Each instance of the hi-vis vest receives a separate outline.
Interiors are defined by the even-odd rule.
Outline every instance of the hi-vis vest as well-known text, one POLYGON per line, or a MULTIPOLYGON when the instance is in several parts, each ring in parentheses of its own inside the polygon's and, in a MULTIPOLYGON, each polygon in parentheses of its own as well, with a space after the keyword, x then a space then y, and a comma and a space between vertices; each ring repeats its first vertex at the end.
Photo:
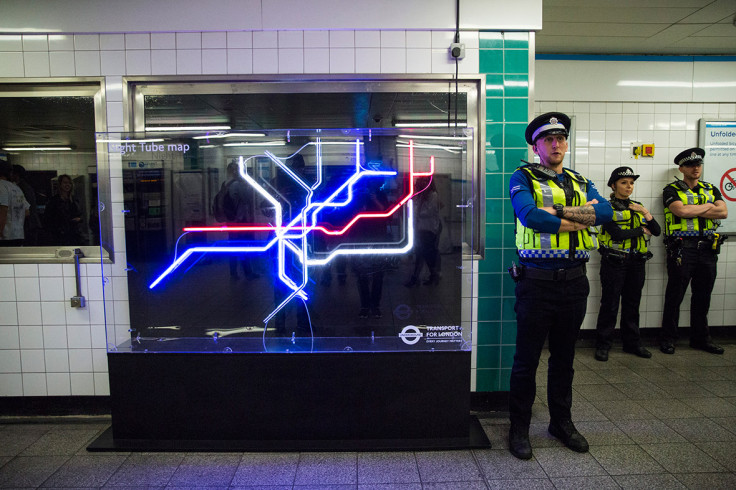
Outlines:
MULTIPOLYGON (((688 219, 679 217, 674 215, 667 206, 664 210, 665 220, 665 236, 678 236, 683 237, 708 235, 713 233, 719 224, 718 222, 707 218, 692 218, 688 219)), ((690 189, 685 190, 678 185, 678 181, 675 181, 664 188, 673 187, 677 193, 679 199, 682 203, 687 205, 711 203, 715 202, 714 186, 706 182, 699 182, 697 193, 690 189)))
MULTIPOLYGON (((604 230, 598 237, 601 247, 608 248, 619 251, 628 251, 632 250, 643 254, 647 252, 647 242, 644 236, 635 237, 619 241, 613 241, 611 236, 604 230)), ((629 209, 619 210, 614 208, 613 215, 613 222, 619 226, 623 230, 629 230, 639 228, 642 224, 642 215, 629 209)), ((631 200, 632 203, 641 204, 639 202, 631 200)))
MULTIPOLYGON (((517 217, 516 222, 516 247, 521 258, 563 258, 586 259, 590 258, 590 251, 598 248, 597 237, 586 229, 572 232, 552 233, 539 232, 531 228, 525 227, 517 217)), ((526 173, 532 186, 535 201, 538 207, 547 207, 556 204, 567 206, 581 206, 587 202, 588 181, 581 175, 568 169, 563 169, 567 182, 567 189, 563 188, 554 172, 540 165, 523 165, 520 170, 526 173)))

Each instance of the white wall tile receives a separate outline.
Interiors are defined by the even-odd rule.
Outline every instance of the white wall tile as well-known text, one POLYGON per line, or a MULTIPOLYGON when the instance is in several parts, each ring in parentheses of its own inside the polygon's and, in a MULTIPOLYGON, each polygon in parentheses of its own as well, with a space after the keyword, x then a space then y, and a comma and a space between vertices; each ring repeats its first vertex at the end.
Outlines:
POLYGON ((71 387, 70 374, 67 372, 64 373, 61 372, 57 373, 47 373, 46 377, 48 396, 67 396, 71 395, 71 387))
POLYGON ((66 317, 64 309, 66 303, 62 302, 41 302, 42 324, 45 326, 51 326, 66 325, 66 317))
POLYGON ((108 372, 107 355, 107 350, 103 348, 104 349, 92 349, 93 372, 108 372))
MULTIPOLYGON (((19 347, 22 349, 44 349, 43 336, 43 330, 41 325, 26 325, 24 326, 20 326, 15 330, 19 335, 19 347)), ((6 344, 0 344, 1 346, 6 344)))
POLYGON ((16 277, 15 282, 16 297, 18 301, 40 301, 40 294, 39 279, 35 277, 16 277))
POLYGON ((100 76, 101 72, 100 61, 100 51, 75 51, 75 72, 77 76, 100 76))
POLYGON ((60 77, 75 76, 75 57, 73 51, 53 51, 49 53, 50 76, 55 77, 60 77))
MULTIPOLYGON (((126 50, 148 50, 152 48, 151 41, 151 34, 145 33, 132 33, 130 34, 125 34, 124 46, 126 50)), ((168 47, 175 48, 175 42, 168 47)))
POLYGON ((24 52, 24 59, 25 77, 46 77, 50 76, 50 60, 48 52, 24 52))
MULTIPOLYGON (((43 368, 39 371, 53 373, 69 373, 69 350, 65 349, 47 349, 41 352, 45 363, 45 369, 43 368)), ((24 369, 24 372, 31 372, 33 371, 24 369)), ((22 351, 22 357, 24 354, 22 351)))
POLYGON ((283 48, 302 48, 304 45, 304 31, 278 31, 278 47, 282 49, 283 48))
POLYGON ((46 373, 23 373, 22 377, 23 389, 23 396, 47 396, 48 394, 46 387, 46 373))
POLYGON ((225 32, 203 32, 202 35, 202 49, 215 49, 220 48, 222 49, 227 48, 227 37, 225 32))
POLYGON ((125 54, 126 74, 129 75, 152 75, 151 50, 127 50, 125 54))
POLYGON ((466 48, 465 54, 465 58, 459 61, 459 67, 458 69, 459 73, 469 74, 473 74, 478 72, 480 54, 480 50, 476 49, 466 48))
POLYGON ((0 301, 0 325, 18 325, 18 311, 16 307, 16 303, 13 301, 0 301))
POLYGON ((48 34, 49 51, 74 51, 74 36, 69 34, 48 34))
POLYGON ((177 66, 176 70, 176 74, 202 74, 202 51, 199 49, 177 49, 176 62, 177 66))
POLYGON ((16 301, 15 284, 15 280, 11 277, 2 277, 0 280, 0 288, 2 301, 16 301))
POLYGON ((202 74, 223 74, 227 73, 227 49, 202 49, 202 74))
POLYGON ((406 48, 406 31, 381 31, 381 48, 406 48))
POLYGON ((253 62, 253 74, 270 74, 278 72, 278 49, 252 49, 253 62))
POLYGON ((381 48, 381 73, 406 73, 406 50, 402 48, 381 48))
POLYGON ((45 354, 43 349, 30 349, 26 350, 21 350, 21 368, 23 373, 43 373, 47 371, 47 366, 45 360, 45 354))
POLYGON ((446 47, 442 49, 432 49, 432 73, 455 73, 455 63, 448 54, 446 47))
POLYGON ((432 49, 415 49, 411 48, 406 50, 406 69, 407 73, 432 73, 432 49))
POLYGON ((330 31, 329 36, 329 42, 331 48, 351 48, 355 47, 355 32, 351 30, 345 30, 343 31, 330 31))
POLYGON ((359 48, 376 48, 381 46, 381 32, 373 30, 369 30, 365 31, 355 31, 355 46, 359 48))
POLYGON ((67 340, 69 349, 91 349, 92 345, 90 327, 89 323, 76 325, 67 325, 67 340))
POLYGON ((9 349, 5 349, 0 352, 0 373, 16 373, 21 372, 21 361, 20 350, 15 349, 11 350, 9 349))
POLYGON ((91 373, 93 372, 92 353, 91 349, 74 349, 70 348, 68 352, 69 354, 69 371, 73 373, 86 372, 91 373))
POLYGON ((176 46, 177 50, 200 50, 202 47, 202 37, 201 33, 193 32, 187 32, 183 33, 179 32, 180 33, 176 33, 176 46))
POLYGON ((301 48, 279 48, 278 65, 278 72, 287 74, 294 73, 304 73, 304 50, 301 48))
POLYGON ((152 75, 160 75, 175 74, 177 67, 177 54, 176 50, 160 49, 160 50, 151 50, 151 71, 152 75))
POLYGON ((100 49, 99 35, 95 34, 75 34, 74 37, 74 49, 77 51, 96 51, 100 49))
POLYGON ((107 373, 93 373, 94 383, 94 392, 96 396, 110 396, 109 383, 109 378, 107 373))
POLYGON ((227 54, 227 73, 232 74, 248 74, 252 73, 252 49, 228 49, 227 54))
POLYGON ((15 276, 14 267, 12 264, 0 264, 0 277, 9 277, 11 278, 15 276))
POLYGON ((406 31, 406 48, 419 48, 432 49, 432 35, 431 31, 406 31))
POLYGON ((21 35, 16 35, 2 34, 0 37, 0 52, 9 52, 13 51, 22 52, 23 50, 23 43, 21 35))
POLYGON ((253 48, 261 49, 272 48, 278 48, 278 33, 275 31, 254 31, 253 34, 253 48))
POLYGON ((252 32, 247 32, 227 32, 227 46, 230 50, 230 48, 253 48, 253 37, 252 32))
POLYGON ((377 47, 372 48, 355 48, 355 69, 356 73, 381 73, 381 50, 377 47))
POLYGON ((41 51, 46 52, 49 48, 48 39, 47 35, 25 34, 22 36, 23 52, 36 51, 41 51))
POLYGON ((22 329, 27 327, 20 327, 12 325, 10 326, 0 326, 0 351, 9 349, 12 350, 17 350, 23 346, 22 339, 22 329))
MULTIPOLYGON (((305 48, 325 48, 329 47, 329 31, 321 30, 317 31, 303 31, 303 44, 305 48)), ((358 34, 356 31, 356 46, 358 34)))
POLYGON ((91 396, 95 395, 94 388, 94 379, 92 373, 73 372, 70 374, 71 396, 91 396))
POLYGON ((71 307, 69 303, 65 303, 65 312, 66 324, 70 326, 75 325, 88 325, 90 320, 89 311, 86 307, 82 308, 75 308, 71 307))
POLYGON ((100 37, 100 50, 122 50, 126 49, 125 40, 124 34, 101 34, 100 37))
POLYGON ((352 48, 330 48, 330 73, 355 73, 355 50, 352 48))
POLYGON ((321 73, 326 74, 330 72, 329 67, 329 48, 304 48, 304 73, 321 73))
MULTIPOLYGON (((46 277, 40 280, 40 291, 41 295, 40 297, 41 301, 65 301, 63 279, 59 277, 46 277)), ((28 301, 33 301, 29 299, 28 301)))
POLYGON ((19 372, 15 374, 0 374, 0 396, 23 396, 22 376, 19 372))
POLYGON ((24 77, 23 52, 0 52, 0 77, 24 77))

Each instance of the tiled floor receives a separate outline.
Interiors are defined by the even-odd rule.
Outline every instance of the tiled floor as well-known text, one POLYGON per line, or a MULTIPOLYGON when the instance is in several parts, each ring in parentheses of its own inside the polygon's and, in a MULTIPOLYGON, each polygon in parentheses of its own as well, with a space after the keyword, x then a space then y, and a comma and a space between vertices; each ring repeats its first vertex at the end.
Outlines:
POLYGON ((529 461, 518 461, 507 452, 508 421, 505 414, 482 413, 478 415, 492 443, 492 449, 478 450, 366 453, 88 453, 85 446, 108 425, 100 419, 85 423, 0 424, 0 487, 5 488, 224 488, 301 489, 316 488, 403 489, 566 488, 602 490, 612 488, 657 488, 736 489, 736 345, 732 344, 721 357, 681 347, 673 357, 656 352, 648 361, 613 349, 608 363, 595 362, 592 349, 582 347, 577 353, 573 411, 577 427, 589 440, 591 447, 589 454, 574 453, 546 434, 547 414, 545 404, 543 364, 539 367, 539 394, 530 431, 535 457, 529 461))

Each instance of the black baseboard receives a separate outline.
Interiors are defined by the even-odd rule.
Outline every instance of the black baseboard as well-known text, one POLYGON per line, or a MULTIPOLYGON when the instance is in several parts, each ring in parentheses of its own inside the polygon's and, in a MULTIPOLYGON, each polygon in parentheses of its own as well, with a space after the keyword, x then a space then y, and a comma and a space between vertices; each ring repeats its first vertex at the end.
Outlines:
POLYGON ((29 396, 27 397, 0 397, 0 416, 18 417, 41 416, 68 416, 111 415, 111 401, 110 396, 29 396))
MULTIPOLYGON (((711 335, 716 342, 731 343, 736 343, 736 326, 711 326, 709 328, 711 335)), ((656 327, 640 328, 641 339, 645 342, 656 343, 659 337, 660 332, 660 328, 656 327)), ((588 345, 588 341, 594 342, 596 337, 596 329, 585 329, 580 331, 579 340, 582 341, 582 346, 593 346, 593 344, 588 345)), ((688 339, 690 335, 690 327, 681 327, 678 329, 679 339, 688 339)), ((617 330, 615 339, 619 335, 617 330)))
POLYGON ((475 412, 508 412, 509 392, 505 391, 501 391, 497 392, 471 392, 471 410, 475 412))

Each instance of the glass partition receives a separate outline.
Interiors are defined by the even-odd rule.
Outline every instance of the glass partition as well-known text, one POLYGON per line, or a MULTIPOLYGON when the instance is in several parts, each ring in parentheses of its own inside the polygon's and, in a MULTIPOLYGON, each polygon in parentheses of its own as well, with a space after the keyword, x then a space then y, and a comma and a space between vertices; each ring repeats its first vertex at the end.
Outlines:
POLYGON ((129 335, 115 334, 121 328, 108 318, 108 348, 118 352, 191 352, 195 353, 270 352, 285 353, 426 350, 470 350, 470 331, 464 328, 461 299, 470 286, 472 261, 463 262, 463 250, 473 250, 472 175, 472 129, 386 129, 225 131, 120 133, 97 134, 98 157, 103 168, 122 168, 122 178, 99 183, 110 190, 100 195, 121 197, 124 216, 130 322, 129 335))

